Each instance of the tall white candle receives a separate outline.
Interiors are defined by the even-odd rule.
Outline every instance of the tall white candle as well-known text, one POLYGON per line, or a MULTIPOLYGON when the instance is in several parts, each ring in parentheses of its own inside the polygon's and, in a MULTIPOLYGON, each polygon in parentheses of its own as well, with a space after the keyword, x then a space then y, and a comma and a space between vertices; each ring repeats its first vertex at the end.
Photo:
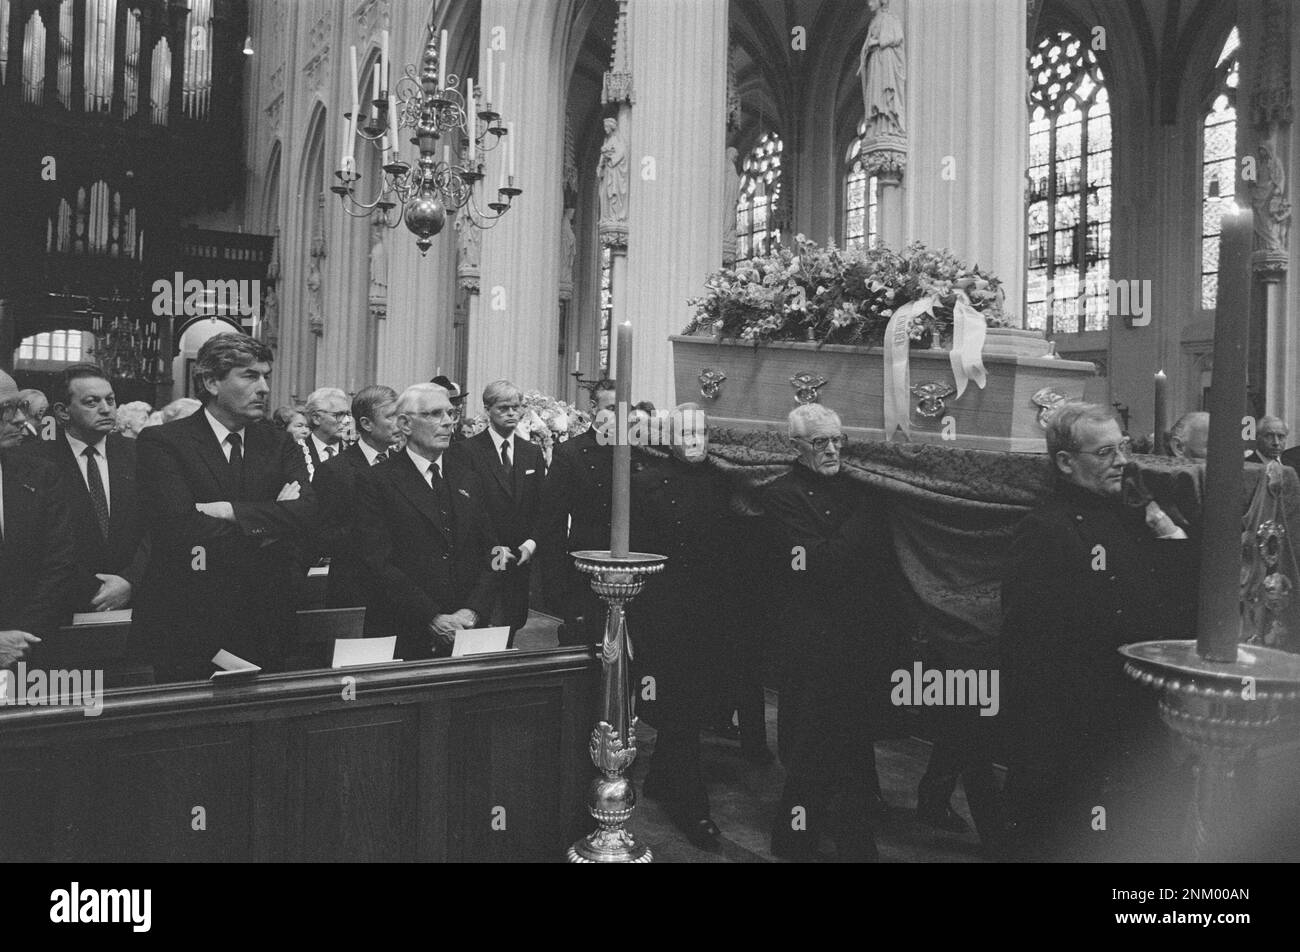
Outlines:
POLYGON ((443 151, 443 164, 450 164, 450 144, 444 144, 443 151))
POLYGON ((574 367, 574 372, 578 372, 580 369, 580 361, 581 355, 580 351, 575 352, 574 367))
POLYGON ((487 107, 491 108, 494 100, 493 77, 493 57, 490 45, 486 50, 485 58, 486 96, 487 107))
POLYGON ((515 165, 515 156, 516 152, 515 143, 515 135, 512 127, 510 135, 507 138, 507 142, 509 165, 509 176, 512 182, 516 174, 515 165))
POLYGON ((391 88, 390 77, 389 54, 389 40, 390 38, 388 30, 381 30, 381 65, 383 81, 382 91, 386 91, 391 88))
POLYGON ((498 114, 504 114, 505 67, 504 59, 497 62, 498 71, 497 94, 497 102, 495 110, 498 114))
POLYGON ((469 141, 468 150, 468 156, 471 167, 476 157, 477 113, 473 80, 470 77, 467 81, 467 128, 469 141))
POLYGON ((355 101, 359 93, 357 49, 354 44, 350 49, 351 83, 349 91, 349 99, 355 101))
POLYGON ((439 64, 438 85, 440 90, 444 89, 446 84, 446 63, 448 52, 448 31, 444 29, 441 32, 440 45, 439 64))

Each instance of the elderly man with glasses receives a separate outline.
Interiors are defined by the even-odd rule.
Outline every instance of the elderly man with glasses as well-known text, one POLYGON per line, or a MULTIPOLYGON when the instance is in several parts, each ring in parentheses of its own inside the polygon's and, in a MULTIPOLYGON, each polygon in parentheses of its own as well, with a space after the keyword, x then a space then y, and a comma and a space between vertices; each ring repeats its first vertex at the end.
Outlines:
POLYGON ((67 500, 55 465, 30 452, 13 452, 23 438, 29 421, 17 386, 9 375, 0 370, 0 669, 12 667, 47 633, 70 619, 77 575, 77 555, 67 500))
POLYGON ((841 861, 874 861, 877 857, 872 818, 881 802, 873 749, 873 723, 879 723, 889 694, 888 665, 892 609, 888 599, 891 547, 879 497, 842 470, 843 431, 837 414, 819 404, 797 406, 789 415, 789 434, 799 455, 791 472, 770 484, 763 500, 784 567, 785 611, 775 624, 783 639, 785 668, 780 699, 779 751, 788 780, 773 824, 772 853, 785 858, 810 861, 818 856, 819 834, 829 831, 841 861), (838 793, 841 808, 834 817, 830 806, 838 793))
POLYGON ((348 396, 340 388, 326 387, 313 391, 308 397, 305 405, 308 424, 311 428, 311 433, 303 442, 308 462, 309 478, 314 478, 316 469, 342 452, 346 447, 343 439, 347 423, 352 419, 348 396))
POLYGON ((1119 858, 1140 851, 1145 830, 1138 808, 1153 781, 1162 780, 1163 738, 1153 700, 1124 674, 1119 645, 1156 639, 1192 637, 1196 602, 1194 545, 1154 500, 1128 499, 1123 478, 1132 450, 1109 410, 1096 405, 1069 402, 1049 417, 1046 439, 1055 492, 1016 526, 1002 587, 1005 712, 1012 730, 1007 799, 1012 855, 1025 859, 1119 858))

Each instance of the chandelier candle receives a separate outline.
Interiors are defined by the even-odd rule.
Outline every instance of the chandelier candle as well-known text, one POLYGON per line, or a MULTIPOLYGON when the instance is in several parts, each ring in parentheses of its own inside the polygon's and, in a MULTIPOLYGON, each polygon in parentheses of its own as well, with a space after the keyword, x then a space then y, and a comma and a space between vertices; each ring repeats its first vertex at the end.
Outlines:
POLYGON ((1166 455, 1168 451, 1166 444, 1166 435, 1169 427, 1167 406, 1168 384, 1168 377, 1161 369, 1156 373, 1154 378, 1155 394, 1154 398, 1155 426, 1152 452, 1157 455, 1166 455))
POLYGON ((467 122, 469 149, 468 156, 472 168, 476 158, 477 109, 476 105, 473 78, 467 78, 467 122))
POLYGON ((446 89, 446 61, 448 53, 448 30, 442 29, 440 36, 439 66, 438 79, 438 86, 440 90, 446 89))

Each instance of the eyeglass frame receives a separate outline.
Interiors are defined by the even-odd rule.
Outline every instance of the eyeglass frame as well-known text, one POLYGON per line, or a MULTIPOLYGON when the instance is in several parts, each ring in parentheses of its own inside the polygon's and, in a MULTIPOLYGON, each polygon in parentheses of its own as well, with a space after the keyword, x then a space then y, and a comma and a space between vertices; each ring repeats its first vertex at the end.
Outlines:
POLYGON ((1107 444, 1092 451, 1079 449, 1067 451, 1078 455, 1090 455, 1107 462, 1113 461, 1121 452, 1127 458, 1133 455, 1132 446, 1133 440, 1129 437, 1125 437, 1117 444, 1107 444))
POLYGON ((803 436, 798 436, 792 438, 813 447, 818 452, 824 452, 833 444, 837 450, 841 450, 847 444, 847 437, 842 434, 833 437, 823 436, 811 440, 803 436), (817 444, 821 442, 820 446, 817 444))

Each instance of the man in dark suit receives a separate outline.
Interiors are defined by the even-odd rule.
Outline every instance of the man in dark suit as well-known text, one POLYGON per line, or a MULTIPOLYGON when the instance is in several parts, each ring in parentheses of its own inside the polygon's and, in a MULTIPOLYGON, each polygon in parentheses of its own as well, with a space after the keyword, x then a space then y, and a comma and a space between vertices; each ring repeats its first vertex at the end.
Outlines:
POLYGON ((314 479, 316 469, 330 459, 337 457, 344 448, 342 438, 350 413, 347 395, 340 388, 326 387, 315 390, 308 396, 305 406, 306 418, 312 431, 303 442, 309 461, 308 466, 309 478, 314 479))
POLYGON ((1144 802, 1155 803, 1155 814, 1168 813, 1149 785, 1170 780, 1160 772, 1166 738, 1149 691, 1124 674, 1124 660, 1115 649, 1129 643, 1186 637, 1195 628, 1197 561, 1194 545, 1154 500, 1143 507, 1125 506, 1122 479, 1130 447, 1108 408, 1070 402, 1049 417, 1046 439, 1057 490, 1015 528, 1002 589, 1003 710, 1010 722, 1011 736, 1006 792, 1011 858, 1061 860, 1137 858, 1161 834, 1146 826, 1144 802), (1106 806, 1106 832, 1100 834, 1094 825, 1096 805, 1106 806))
POLYGON ((518 629, 525 625, 528 617, 532 559, 537 546, 539 508, 546 474, 545 461, 541 450, 527 439, 516 436, 523 400, 522 391, 506 380, 497 380, 486 387, 481 398, 490 423, 486 431, 453 446, 447 455, 457 465, 464 465, 475 473, 484 493, 483 503, 489 515, 497 542, 509 548, 505 556, 509 564, 501 578, 500 624, 509 625, 511 644, 518 629))
POLYGON ((1247 462, 1265 464, 1271 460, 1278 460, 1289 466, 1283 456, 1290 429, 1285 422, 1276 416, 1266 415, 1257 419, 1255 447, 1246 457, 1247 462))
POLYGON ((59 426, 54 438, 40 441, 33 450, 57 466, 68 496, 82 570, 75 602, 77 612, 107 611, 130 607, 144 576, 150 553, 144 526, 143 508, 137 484, 136 442, 115 433, 116 400, 111 382, 95 364, 78 364, 64 371, 54 407, 59 426))
POLYGON ((597 383, 592 400, 594 423, 587 431, 555 446, 542 497, 539 520, 541 566, 547 606, 565 620, 560 632, 560 645, 591 645, 603 639, 605 612, 603 603, 590 589, 589 578, 575 570, 570 551, 609 549, 612 472, 612 441, 597 439, 600 428, 613 424, 615 385, 611 379, 597 383))
POLYGON ((888 712, 892 606, 886 604, 888 532, 879 500, 842 470, 840 452, 844 438, 838 414, 819 404, 805 404, 790 412, 789 434, 800 454, 791 472, 768 486, 764 502, 779 548, 777 553, 789 565, 787 607, 777 623, 788 648, 780 699, 779 752, 788 776, 772 833, 772 853, 801 861, 816 858, 819 834, 830 829, 840 861, 874 861, 877 857, 872 824, 880 789, 875 770, 873 726, 877 728, 888 712), (830 806, 836 793, 843 797, 838 826, 832 828, 830 806))
POLYGON ((0 370, 0 669, 11 667, 25 656, 32 645, 71 617, 72 584, 76 576, 76 551, 67 503, 54 465, 28 452, 12 452, 23 441, 28 421, 14 379, 0 370))
POLYGON ((292 630, 294 605, 286 593, 292 591, 297 544, 315 524, 315 502, 301 449, 286 433, 262 422, 267 414, 272 353, 264 344, 242 334, 220 333, 203 344, 197 356, 193 381, 204 403, 203 411, 164 425, 145 429, 138 440, 138 477, 150 521, 153 550, 135 617, 160 680, 205 677, 211 672, 210 659, 222 648, 265 668, 279 664, 281 633, 292 630))
POLYGON ((356 443, 316 469, 312 484, 318 499, 321 527, 318 537, 322 554, 330 559, 326 605, 331 608, 362 606, 366 604, 367 586, 363 582, 362 563, 355 542, 356 505, 356 483, 359 476, 384 459, 402 438, 397 426, 397 393, 387 386, 376 385, 364 388, 353 398, 351 413, 357 424, 360 437, 356 443))
POLYGON ((705 720, 705 701, 720 679, 726 628, 732 613, 732 571, 737 558, 738 528, 731 513, 729 488, 722 476, 708 465, 708 420, 696 404, 683 404, 669 414, 659 437, 671 446, 671 456, 653 459, 632 476, 631 550, 668 555, 663 575, 652 580, 629 608, 630 625, 637 652, 637 682, 653 676, 655 684, 654 712, 645 715, 659 731, 644 791, 662 802, 670 816, 697 848, 717 849, 719 831, 712 819, 700 764, 700 732, 705 720))
POLYGON ((481 507, 479 483, 471 471, 444 456, 454 424, 446 390, 433 384, 417 384, 407 389, 397 400, 397 424, 405 439, 405 449, 361 475, 357 481, 357 542, 371 591, 366 607, 373 634, 398 636, 397 657, 409 661, 450 654, 457 630, 487 626, 497 592, 493 561, 504 568, 503 547, 497 547, 486 511, 481 507))

